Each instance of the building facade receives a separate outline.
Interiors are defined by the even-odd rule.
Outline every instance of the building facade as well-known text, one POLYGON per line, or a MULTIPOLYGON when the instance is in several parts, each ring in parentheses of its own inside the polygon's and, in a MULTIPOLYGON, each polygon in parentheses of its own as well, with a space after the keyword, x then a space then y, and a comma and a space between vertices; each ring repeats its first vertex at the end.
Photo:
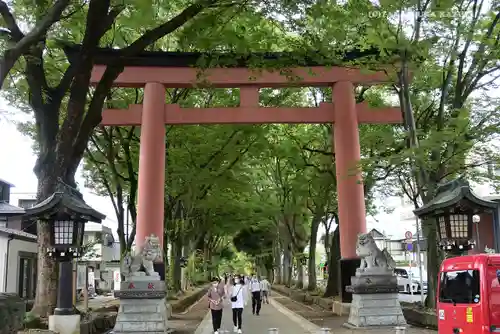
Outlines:
POLYGON ((36 223, 34 233, 30 233, 34 229, 29 229, 23 220, 24 209, 10 204, 10 193, 13 185, 5 181, 0 179, 0 292, 16 293, 21 297, 25 299, 33 299, 35 295, 37 276, 37 250, 36 223))
MULTIPOLYGON (((120 259, 119 254, 115 248, 120 246, 115 242, 112 231, 110 228, 101 224, 90 223, 86 223, 83 242, 84 247, 87 247, 87 251, 81 259, 78 259, 78 265, 87 267, 88 275, 88 284, 93 286, 97 291, 112 291, 114 283, 113 273, 116 269, 116 266, 111 264, 120 259)), ((78 285, 81 285, 81 281, 78 285)))

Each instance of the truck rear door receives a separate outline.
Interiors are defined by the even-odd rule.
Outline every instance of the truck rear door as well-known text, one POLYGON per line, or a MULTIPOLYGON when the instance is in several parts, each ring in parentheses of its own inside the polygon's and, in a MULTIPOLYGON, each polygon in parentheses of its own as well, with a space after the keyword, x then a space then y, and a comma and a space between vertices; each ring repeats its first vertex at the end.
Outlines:
POLYGON ((481 296, 480 287, 480 274, 479 270, 464 269, 466 270, 458 270, 441 272, 438 311, 439 333, 450 333, 477 334, 482 332, 481 296))

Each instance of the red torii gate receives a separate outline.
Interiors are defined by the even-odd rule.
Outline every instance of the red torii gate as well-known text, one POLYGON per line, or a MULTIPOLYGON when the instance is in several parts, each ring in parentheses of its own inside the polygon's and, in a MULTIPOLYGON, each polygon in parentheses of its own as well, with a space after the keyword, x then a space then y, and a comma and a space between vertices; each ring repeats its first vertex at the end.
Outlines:
MULTIPOLYGON (((357 235, 366 231, 364 192, 360 172, 356 167, 360 159, 360 149, 358 123, 369 123, 398 124, 403 122, 400 107, 370 108, 364 103, 356 104, 354 88, 355 84, 370 85, 394 82, 384 70, 372 71, 356 68, 313 66, 288 68, 285 76, 277 71, 253 71, 245 67, 217 68, 205 69, 201 78, 195 63, 181 60, 201 57, 191 53, 145 52, 137 56, 119 59, 125 63, 125 69, 114 82, 114 86, 144 88, 143 105, 131 105, 127 110, 109 109, 103 111, 101 126, 142 126, 141 132, 138 186, 138 209, 136 241, 139 246, 149 234, 163 236, 165 165, 165 125, 210 124, 318 123, 334 123, 333 145, 335 150, 339 218, 341 231, 341 255, 343 260, 349 261, 357 258, 355 250, 357 235), (240 88, 240 106, 221 108, 183 108, 175 104, 166 104, 165 88, 207 87, 240 88), (323 103, 317 108, 259 107, 259 88, 266 87, 275 88, 293 87, 320 87, 333 86, 332 103, 323 103), (301 80, 289 80, 298 76, 301 80)), ((92 74, 91 82, 94 86, 99 82, 108 64, 113 64, 114 52, 107 50, 97 59, 92 74)), ((349 273, 347 281, 354 268, 350 266, 349 273)))

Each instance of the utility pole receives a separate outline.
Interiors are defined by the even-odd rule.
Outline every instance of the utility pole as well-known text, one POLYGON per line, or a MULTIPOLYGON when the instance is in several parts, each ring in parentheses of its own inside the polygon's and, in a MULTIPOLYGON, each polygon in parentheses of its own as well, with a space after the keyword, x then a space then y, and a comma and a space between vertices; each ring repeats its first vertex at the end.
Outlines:
POLYGON ((420 296, 421 294, 421 301, 422 305, 425 305, 425 300, 423 290, 422 264, 421 257, 420 238, 420 234, 419 221, 418 217, 415 217, 416 223, 417 243, 417 255, 418 253, 417 259, 419 268, 420 284, 421 291, 420 296))

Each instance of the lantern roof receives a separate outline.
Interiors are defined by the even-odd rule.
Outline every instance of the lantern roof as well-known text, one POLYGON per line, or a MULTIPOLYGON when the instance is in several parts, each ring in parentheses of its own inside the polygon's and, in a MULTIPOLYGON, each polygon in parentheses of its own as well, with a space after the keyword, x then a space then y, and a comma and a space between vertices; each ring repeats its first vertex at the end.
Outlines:
POLYGON ((67 209, 72 212, 79 215, 88 221, 100 223, 106 216, 91 207, 85 202, 81 193, 76 189, 60 181, 55 192, 50 196, 41 202, 30 208, 25 209, 25 213, 24 217, 38 217, 46 215, 50 215, 62 209, 67 209))
POLYGON ((466 180, 460 178, 442 184, 438 186, 435 197, 427 203, 419 208, 413 211, 415 215, 419 217, 432 215, 439 212, 458 205, 464 201, 468 202, 478 213, 490 209, 497 208, 499 204, 489 200, 481 198, 472 191, 469 184, 466 180))

